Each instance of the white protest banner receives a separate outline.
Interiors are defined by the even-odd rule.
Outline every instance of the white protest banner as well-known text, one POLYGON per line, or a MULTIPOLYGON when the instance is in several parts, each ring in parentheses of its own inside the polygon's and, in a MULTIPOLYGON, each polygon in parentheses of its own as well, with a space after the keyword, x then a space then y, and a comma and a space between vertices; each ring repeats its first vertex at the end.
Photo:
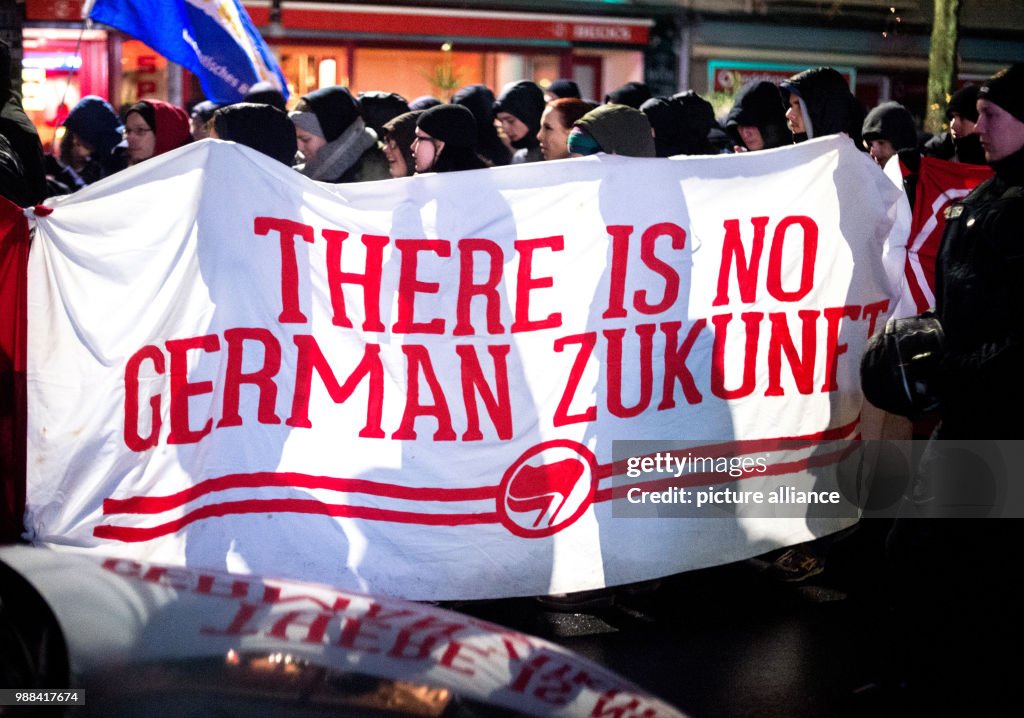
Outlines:
POLYGON ((854 515, 814 517, 808 504, 780 518, 748 517, 729 492, 771 475, 773 501, 801 504, 843 454, 832 442, 856 438, 861 404, 858 370, 862 345, 891 309, 894 294, 882 260, 907 239, 892 234, 900 191, 845 137, 836 136, 778 150, 721 157, 641 159, 608 156, 342 186, 317 184, 245 147, 208 140, 148 161, 68 197, 49 201, 53 213, 37 217, 30 263, 27 528, 34 542, 135 559, 317 581, 415 599, 461 599, 563 592, 627 583, 744 558, 850 525, 854 515), (672 478, 708 490, 701 504, 730 504, 731 518, 663 517, 630 499, 629 490, 662 490, 672 478), (613 442, 680 442, 712 465, 659 467, 638 456, 613 456, 613 442))

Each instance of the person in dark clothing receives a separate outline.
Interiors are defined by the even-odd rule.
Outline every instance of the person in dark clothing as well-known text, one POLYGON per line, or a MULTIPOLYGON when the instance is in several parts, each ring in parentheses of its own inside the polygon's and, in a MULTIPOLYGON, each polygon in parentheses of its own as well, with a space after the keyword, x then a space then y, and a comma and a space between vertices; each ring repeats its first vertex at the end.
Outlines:
POLYGON ((416 173, 460 171, 487 168, 487 162, 476 153, 476 122, 472 113, 462 105, 449 104, 436 106, 422 113, 417 119, 415 136, 412 147, 416 173))
POLYGON ((246 145, 290 167, 293 165, 297 149, 296 130, 285 112, 269 104, 242 102, 220 108, 213 113, 211 137, 246 145))
POLYGON ((415 162, 412 151, 412 144, 415 139, 415 131, 417 119, 426 110, 419 110, 406 113, 392 119, 383 126, 381 139, 384 152, 389 164, 390 174, 392 178, 411 176, 415 173, 415 162))
POLYGON ((934 137, 926 143, 923 149, 923 155, 958 162, 979 165, 986 164, 984 153, 975 126, 978 118, 977 101, 979 85, 970 84, 953 93, 947 106, 946 117, 950 129, 934 137))
POLYGON ((675 155, 709 155, 718 153, 709 140, 709 134, 717 124, 711 104, 691 91, 668 97, 654 97, 644 102, 639 108, 647 117, 653 130, 656 155, 660 157, 667 157, 675 155))
POLYGON ((639 109, 642 104, 652 97, 652 93, 647 85, 641 82, 628 82, 618 87, 607 93, 604 99, 604 104, 617 104, 639 109))
POLYGON ((898 102, 885 102, 874 108, 867 114, 862 129, 863 142, 871 157, 883 169, 895 156, 899 162, 904 188, 911 206, 914 206, 921 156, 918 146, 918 135, 916 122, 908 110, 898 102))
POLYGON ((126 166, 126 157, 117 149, 122 140, 123 128, 121 121, 109 103, 97 96, 85 96, 70 111, 63 124, 65 132, 60 144, 60 162, 53 173, 54 178, 72 191, 79 189, 118 171, 126 166))
POLYGON ((871 110, 867 115, 862 126, 862 140, 870 155, 880 167, 884 167, 889 160, 901 150, 917 150, 917 128, 913 117, 905 107, 897 102, 885 102, 871 110))
POLYGON ((6 42, 0 41, 0 134, 6 138, 12 154, 16 157, 24 179, 17 198, 10 198, 21 206, 35 205, 47 196, 47 185, 42 145, 38 133, 22 107, 20 95, 12 88, 12 69, 10 49, 6 42))
POLYGON ((476 84, 463 87, 452 97, 452 103, 464 106, 472 112, 477 124, 477 140, 476 151, 494 166, 504 166, 511 162, 512 154, 508 147, 500 138, 494 123, 495 119, 494 107, 495 99, 492 91, 486 85, 476 84))
POLYGON ((399 94, 380 91, 360 92, 357 98, 364 121, 369 128, 373 129, 379 139, 382 135, 383 126, 392 119, 410 111, 409 105, 406 99, 399 94))
POLYGON ((302 97, 296 107, 289 115, 294 124, 299 150, 304 155, 304 162, 296 167, 299 172, 314 180, 333 183, 368 181, 390 178, 387 160, 378 144, 376 132, 366 126, 357 100, 345 86, 331 86, 316 90, 302 97))
POLYGON ((786 117, 796 142, 837 133, 846 133, 858 148, 863 149, 861 133, 865 112, 863 107, 850 91, 846 81, 838 71, 829 67, 817 67, 799 73, 781 83, 780 90, 787 106, 786 117))
POLYGON ((726 117, 724 124, 736 147, 742 148, 742 151, 753 151, 778 147, 793 143, 793 136, 787 125, 785 113, 786 109, 781 93, 777 85, 769 81, 754 81, 744 85, 735 96, 733 105, 726 117))
POLYGON ((589 112, 576 122, 568 139, 568 143, 570 155, 576 157, 602 152, 634 157, 655 157, 655 144, 651 125, 645 114, 639 110, 623 105, 605 104, 589 112))
POLYGON ((908 702, 930 715, 1009 715, 1016 711, 1016 699, 1006 687, 1016 680, 1016 666, 1004 659, 1017 649, 1022 591, 1008 574, 1019 559, 1020 522, 1002 516, 998 496, 1010 482, 1019 482, 1019 467, 1010 464, 991 441, 1024 439, 1024 372, 1024 294, 1019 289, 1024 260, 1024 63, 997 72, 977 90, 977 129, 986 159, 995 174, 950 208, 936 264, 935 314, 945 334, 934 382, 940 422, 922 458, 911 496, 894 524, 886 546, 893 569, 898 635, 906 637, 895 653, 903 659, 901 682, 911 693, 908 702))
POLYGON ((505 86, 494 105, 495 116, 514 150, 512 164, 540 161, 543 159, 537 136, 540 126, 540 119, 546 105, 541 87, 530 81, 511 82, 505 86))
POLYGON ((1024 64, 1017 64, 990 79, 979 89, 977 130, 987 161, 996 173, 950 209, 936 264, 936 312, 945 332, 946 352, 940 367, 939 384, 941 423, 937 434, 941 438, 1024 438, 1024 371, 1024 296, 1018 288, 1024 271, 1024 64))

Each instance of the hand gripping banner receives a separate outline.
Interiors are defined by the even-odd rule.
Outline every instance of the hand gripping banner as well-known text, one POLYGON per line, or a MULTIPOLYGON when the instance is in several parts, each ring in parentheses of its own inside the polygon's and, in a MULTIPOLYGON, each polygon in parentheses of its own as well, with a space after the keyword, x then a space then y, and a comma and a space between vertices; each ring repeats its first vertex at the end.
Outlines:
POLYGON ((317 184, 245 147, 210 139, 156 158, 48 205, 52 213, 38 213, 29 267, 27 530, 34 542, 128 558, 318 581, 416 599, 461 599, 563 592, 627 583, 744 558, 850 525, 854 514, 817 511, 860 419, 859 356, 869 334, 883 325, 895 298, 883 256, 900 255, 907 235, 895 220, 900 192, 846 137, 836 136, 778 150, 721 157, 642 159, 608 156, 351 185, 317 184), (704 491, 688 515, 664 513, 656 502, 682 501, 687 492, 704 491))

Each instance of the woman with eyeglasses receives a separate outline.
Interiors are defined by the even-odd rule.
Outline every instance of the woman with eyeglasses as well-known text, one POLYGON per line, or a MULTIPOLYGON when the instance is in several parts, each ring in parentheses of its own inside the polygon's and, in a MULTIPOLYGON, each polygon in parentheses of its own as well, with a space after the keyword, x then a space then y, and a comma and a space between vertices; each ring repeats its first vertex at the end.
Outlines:
POLYGON ((126 113, 124 132, 128 149, 128 164, 133 165, 182 146, 191 141, 190 122, 188 114, 181 108, 161 100, 147 99, 132 105, 126 113))
POLYGON ((491 165, 476 153, 477 132, 476 121, 471 111, 462 105, 446 104, 433 107, 423 112, 417 120, 412 150, 416 174, 487 168, 491 165))

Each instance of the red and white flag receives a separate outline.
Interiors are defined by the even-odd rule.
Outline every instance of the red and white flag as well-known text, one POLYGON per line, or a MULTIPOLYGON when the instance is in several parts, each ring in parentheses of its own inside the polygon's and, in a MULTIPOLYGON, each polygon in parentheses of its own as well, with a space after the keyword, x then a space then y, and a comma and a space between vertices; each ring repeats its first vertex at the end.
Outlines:
POLYGON ((924 156, 921 161, 906 260, 906 275, 907 285, 919 314, 934 306, 935 263, 945 226, 946 211, 951 204, 965 196, 993 173, 990 167, 948 161, 924 156))

